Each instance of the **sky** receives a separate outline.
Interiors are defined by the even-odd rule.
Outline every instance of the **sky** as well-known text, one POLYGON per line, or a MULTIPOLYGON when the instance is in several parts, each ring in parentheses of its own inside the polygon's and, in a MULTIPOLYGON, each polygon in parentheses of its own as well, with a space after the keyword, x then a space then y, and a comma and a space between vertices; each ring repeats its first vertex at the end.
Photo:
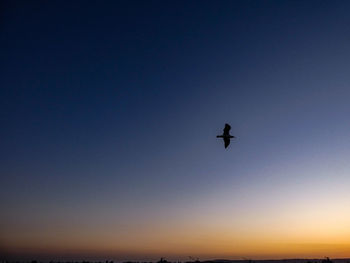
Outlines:
POLYGON ((188 256, 201 259, 225 258, 234 259, 350 257, 350 103, 350 1, 2 1, 0 9, 0 137, 0 259, 84 260, 88 259, 141 260, 158 260, 161 256, 171 260, 188 260, 188 256), (225 123, 232 125, 231 134, 237 136, 226 150, 216 135, 221 134, 225 123))

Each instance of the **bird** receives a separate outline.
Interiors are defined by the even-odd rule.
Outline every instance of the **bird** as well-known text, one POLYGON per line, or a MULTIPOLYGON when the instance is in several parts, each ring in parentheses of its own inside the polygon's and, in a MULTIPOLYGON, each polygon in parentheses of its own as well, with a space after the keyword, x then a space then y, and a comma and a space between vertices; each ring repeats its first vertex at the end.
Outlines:
POLYGON ((224 130, 223 128, 223 133, 222 135, 218 135, 215 137, 219 138, 223 138, 224 142, 225 149, 227 148, 230 143, 230 139, 233 138, 235 138, 235 136, 230 135, 229 132, 231 128, 231 126, 230 125, 226 123, 225 126, 224 130))

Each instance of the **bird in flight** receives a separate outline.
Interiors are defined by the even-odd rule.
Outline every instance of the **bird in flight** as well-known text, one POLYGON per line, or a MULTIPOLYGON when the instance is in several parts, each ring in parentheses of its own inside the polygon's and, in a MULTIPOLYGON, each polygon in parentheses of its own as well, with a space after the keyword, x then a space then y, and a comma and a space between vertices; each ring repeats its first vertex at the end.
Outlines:
POLYGON ((226 149, 230 143, 230 139, 233 138, 235 138, 235 136, 230 135, 229 132, 231 128, 231 126, 230 125, 226 123, 225 126, 224 130, 223 128, 223 133, 222 135, 218 135, 217 138, 223 138, 224 142, 224 145, 226 149))

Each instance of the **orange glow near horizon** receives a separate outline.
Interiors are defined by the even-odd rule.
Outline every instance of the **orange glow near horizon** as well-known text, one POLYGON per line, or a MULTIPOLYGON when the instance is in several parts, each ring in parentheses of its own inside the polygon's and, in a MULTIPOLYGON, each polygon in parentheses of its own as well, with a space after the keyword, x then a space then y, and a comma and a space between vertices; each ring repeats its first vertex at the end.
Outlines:
MULTIPOLYGON (((255 259, 302 258, 320 258, 327 256, 335 258, 350 257, 350 216, 342 210, 335 211, 336 206, 332 206, 334 211, 318 209, 312 211, 301 207, 298 214, 287 214, 271 217, 257 212, 255 217, 250 213, 236 217, 232 214, 226 212, 225 218, 221 217, 218 210, 211 212, 217 217, 210 216, 202 218, 191 215, 165 220, 152 220, 143 222, 138 225, 126 225, 122 232, 120 227, 116 226, 112 232, 113 224, 104 229, 98 227, 89 229, 79 228, 62 228, 59 232, 48 227, 31 230, 38 232, 11 234, 2 232, 7 236, 4 250, 13 253, 41 254, 50 255, 69 255, 74 258, 81 256, 102 258, 139 259, 156 259, 162 256, 175 260, 186 260, 188 255, 195 255, 201 259, 224 258, 239 259, 243 257, 255 259)), ((343 208, 340 204, 339 209, 343 208)))
POLYGON ((47 245, 27 247, 11 247, 5 246, 2 251, 9 254, 22 255, 33 255, 35 258, 43 256, 53 259, 69 255, 69 258, 74 259, 78 258, 82 259, 95 258, 104 259, 108 258, 128 260, 155 260, 162 256, 172 260, 187 260, 189 255, 195 255, 202 260, 223 258, 228 259, 240 259, 244 258, 259 259, 275 259, 298 258, 322 258, 326 256, 333 258, 349 258, 350 243, 343 244, 323 243, 267 243, 246 242, 242 243, 234 242, 221 242, 208 244, 203 243, 201 244, 194 242, 187 242, 179 244, 176 242, 166 242, 166 244, 149 245, 145 245, 140 248, 121 248, 109 246, 88 246, 81 248, 69 245, 67 246, 53 246, 47 245))
POLYGON ((8 220, 6 229, 1 229, 0 250, 9 254, 38 255, 46 255, 46 258, 55 258, 65 254, 67 258, 111 258, 127 260, 154 260, 162 256, 175 260, 187 260, 189 254, 203 259, 224 258, 234 259, 249 258, 255 259, 302 258, 321 258, 325 256, 336 258, 350 257, 350 210, 347 202, 350 198, 350 194, 344 185, 337 187, 328 186, 328 192, 324 193, 325 186, 303 184, 306 190, 288 186, 293 190, 288 192, 286 187, 268 191, 261 186, 262 190, 251 197, 248 192, 254 192, 254 186, 233 194, 231 190, 214 191, 180 204, 170 204, 172 208, 165 211, 161 209, 137 216, 128 214, 122 219, 119 213, 110 213, 108 217, 97 214, 84 218, 79 211, 67 218, 29 218, 20 222, 8 220))

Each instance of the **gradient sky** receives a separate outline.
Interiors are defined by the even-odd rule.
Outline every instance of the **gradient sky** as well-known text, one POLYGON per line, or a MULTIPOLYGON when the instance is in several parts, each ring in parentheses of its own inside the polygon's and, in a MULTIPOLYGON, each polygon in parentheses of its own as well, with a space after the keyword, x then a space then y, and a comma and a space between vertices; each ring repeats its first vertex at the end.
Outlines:
POLYGON ((342 1, 35 1, 2 1, 0 15, 0 105, 1 109, 0 172, 0 259, 78 259, 155 260, 162 256, 174 260, 183 260, 190 256, 202 258, 229 258, 350 257, 350 1, 342 1), (221 133, 225 122, 229 123, 236 138, 226 150, 215 136, 221 133))

